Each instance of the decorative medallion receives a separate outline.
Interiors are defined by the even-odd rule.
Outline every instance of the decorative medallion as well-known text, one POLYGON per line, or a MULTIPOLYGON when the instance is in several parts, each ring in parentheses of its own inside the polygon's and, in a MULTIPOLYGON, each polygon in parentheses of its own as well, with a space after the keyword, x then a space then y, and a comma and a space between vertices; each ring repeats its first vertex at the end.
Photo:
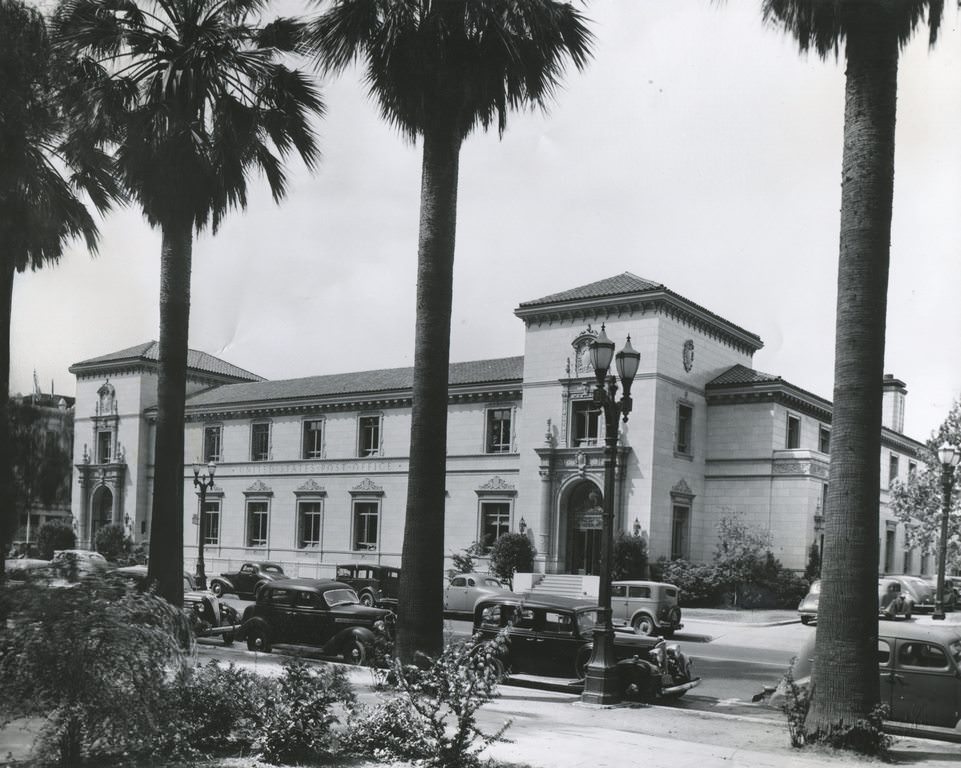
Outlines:
POLYGON ((693 340, 689 339, 684 342, 683 346, 682 357, 684 369, 687 373, 692 370, 694 361, 694 344, 693 340))
POLYGON ((573 374, 577 376, 594 375, 594 370, 591 364, 589 352, 590 346, 596 339, 598 335, 598 331, 594 330, 589 323, 587 329, 578 334, 572 342, 575 354, 573 374))

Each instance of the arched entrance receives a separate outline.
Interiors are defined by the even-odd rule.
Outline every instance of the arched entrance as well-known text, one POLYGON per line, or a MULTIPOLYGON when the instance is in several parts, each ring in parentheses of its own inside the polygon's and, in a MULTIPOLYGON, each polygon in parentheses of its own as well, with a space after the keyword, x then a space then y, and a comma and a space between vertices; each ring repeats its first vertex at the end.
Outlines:
POLYGON ((102 527, 108 525, 112 522, 113 512, 113 495, 110 489, 104 486, 100 486, 94 493, 92 501, 91 530, 91 547, 95 545, 97 531, 102 527))
POLYGON ((603 498, 600 489, 592 482, 585 480, 573 487, 567 497, 566 509, 567 531, 567 550, 565 567, 568 573, 575 574, 598 575, 600 571, 601 541, 603 522, 603 498))

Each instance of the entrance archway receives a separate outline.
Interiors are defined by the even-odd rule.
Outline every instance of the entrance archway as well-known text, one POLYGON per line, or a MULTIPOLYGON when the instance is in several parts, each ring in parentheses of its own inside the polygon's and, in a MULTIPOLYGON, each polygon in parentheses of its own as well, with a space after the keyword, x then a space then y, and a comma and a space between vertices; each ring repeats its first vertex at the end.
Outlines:
POLYGON ((95 545, 97 531, 101 528, 111 523, 113 515, 113 495, 110 489, 104 486, 100 486, 94 493, 91 506, 92 510, 91 523, 91 548, 95 545))
POLYGON ((600 571, 601 547, 601 538, 603 522, 603 500, 601 491, 594 483, 585 480, 574 487, 567 498, 566 516, 568 525, 566 568, 567 572, 573 574, 598 575, 600 571))

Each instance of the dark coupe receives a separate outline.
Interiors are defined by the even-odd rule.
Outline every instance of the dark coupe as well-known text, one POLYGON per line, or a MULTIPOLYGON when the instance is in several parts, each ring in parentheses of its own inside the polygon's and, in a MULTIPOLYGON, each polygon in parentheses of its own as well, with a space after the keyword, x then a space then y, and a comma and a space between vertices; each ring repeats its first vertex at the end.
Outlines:
POLYGON ((222 573, 217 577, 210 579, 210 590, 219 597, 226 592, 234 593, 241 597, 255 597, 261 586, 266 582, 286 578, 283 569, 278 563, 263 561, 259 562, 253 561, 244 563, 237 572, 222 573))
POLYGON ((246 641, 249 650, 269 652, 274 644, 316 646, 322 654, 340 656, 350 664, 366 664, 373 658, 376 645, 392 636, 395 615, 390 611, 362 605, 355 591, 347 585, 337 581, 312 579, 285 579, 265 583, 259 591, 255 603, 247 607, 243 615, 239 638, 246 641))
MULTIPOLYGON (((474 632, 489 640, 506 628, 508 633, 508 657, 504 660, 509 673, 564 677, 583 680, 593 645, 593 633, 598 607, 587 601, 556 596, 533 598, 516 595, 492 597, 478 601, 474 613, 474 632)), ((667 644, 663 639, 636 634, 630 631, 616 631, 614 640, 618 676, 623 696, 636 695, 647 700, 681 695, 699 684, 700 678, 693 676, 693 666, 676 644, 667 644)))

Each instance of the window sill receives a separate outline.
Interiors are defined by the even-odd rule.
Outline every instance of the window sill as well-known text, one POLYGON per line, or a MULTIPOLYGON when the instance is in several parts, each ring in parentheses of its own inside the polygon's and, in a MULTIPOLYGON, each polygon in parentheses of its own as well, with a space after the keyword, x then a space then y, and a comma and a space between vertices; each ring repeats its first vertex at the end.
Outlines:
POLYGON ((688 453, 675 450, 674 453, 674 457, 677 458, 684 459, 689 461, 693 461, 694 457, 693 453, 688 453))

